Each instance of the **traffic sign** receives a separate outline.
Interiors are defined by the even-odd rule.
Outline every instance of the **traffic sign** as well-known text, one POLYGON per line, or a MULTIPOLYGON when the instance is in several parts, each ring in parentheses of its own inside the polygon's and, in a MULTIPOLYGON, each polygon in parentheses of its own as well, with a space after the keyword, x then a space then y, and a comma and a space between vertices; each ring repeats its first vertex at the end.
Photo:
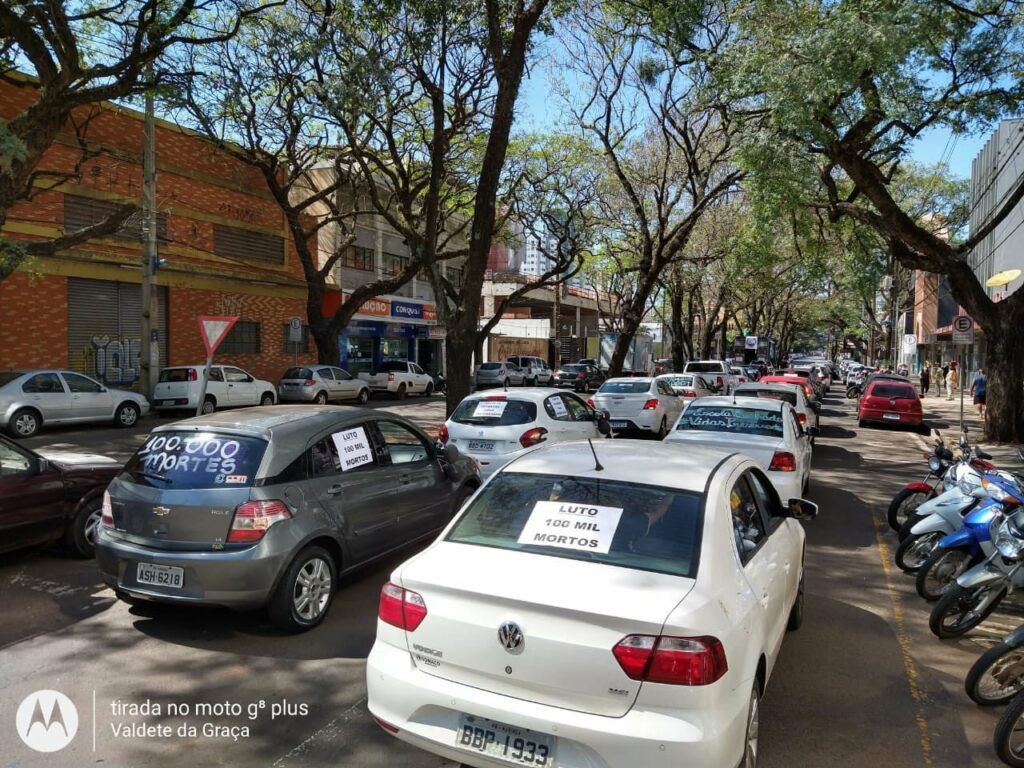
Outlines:
POLYGON ((302 327, 303 325, 302 318, 298 316, 294 316, 290 318, 289 325, 289 342, 298 343, 302 341, 302 327))
POLYGON ((966 331, 954 331, 952 334, 952 342, 955 344, 959 344, 970 345, 974 343, 974 329, 966 331))
POLYGON ((954 331, 964 333, 973 330, 973 322, 972 318, 966 315, 961 315, 954 318, 952 325, 954 331))
POLYGON ((202 339, 209 357, 213 356, 214 352, 239 318, 235 316, 198 316, 198 320, 202 339))
POLYGON ((745 344, 744 348, 748 350, 758 350, 758 336, 745 336, 745 344))

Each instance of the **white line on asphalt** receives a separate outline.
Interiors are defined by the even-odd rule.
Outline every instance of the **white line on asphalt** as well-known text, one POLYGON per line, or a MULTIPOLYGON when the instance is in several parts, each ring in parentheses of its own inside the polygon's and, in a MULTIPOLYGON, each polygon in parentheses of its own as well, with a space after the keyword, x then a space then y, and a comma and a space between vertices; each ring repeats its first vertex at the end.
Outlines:
POLYGON ((326 735, 335 735, 346 722, 354 715, 359 713, 364 707, 367 701, 365 695, 335 718, 309 736, 285 755, 274 763, 272 768, 278 768, 291 759, 303 755, 310 747, 314 741, 326 735))

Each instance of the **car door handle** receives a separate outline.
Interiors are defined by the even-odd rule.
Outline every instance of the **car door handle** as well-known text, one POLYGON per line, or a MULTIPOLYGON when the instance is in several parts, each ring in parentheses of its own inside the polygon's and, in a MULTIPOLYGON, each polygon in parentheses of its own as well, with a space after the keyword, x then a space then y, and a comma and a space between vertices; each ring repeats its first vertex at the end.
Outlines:
POLYGON ((336 495, 342 492, 343 487, 342 484, 338 483, 332 485, 327 488, 326 493, 330 495, 336 495))
POLYGON ((399 476, 399 484, 405 485, 411 483, 413 478, 411 474, 405 474, 399 476))

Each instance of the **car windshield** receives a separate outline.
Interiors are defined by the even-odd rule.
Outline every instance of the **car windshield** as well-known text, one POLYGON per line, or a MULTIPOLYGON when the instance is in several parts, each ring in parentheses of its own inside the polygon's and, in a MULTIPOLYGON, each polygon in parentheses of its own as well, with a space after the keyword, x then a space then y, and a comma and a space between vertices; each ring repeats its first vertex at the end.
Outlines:
POLYGON ((159 382, 163 383, 172 382, 185 382, 192 380, 190 374, 192 369, 186 368, 166 368, 160 372, 159 382))
POLYGON ((310 379, 313 377, 313 373, 310 368, 300 367, 291 367, 283 374, 282 379, 310 379))
POLYGON ((597 390, 598 394, 634 394, 647 393, 650 388, 650 380, 638 380, 636 381, 612 381, 606 382, 597 390))
POLYGON ((916 399, 916 394, 912 386, 897 384, 877 383, 872 386, 871 395, 877 397, 893 399, 916 399))
POLYGON ((0 371, 0 386, 3 386, 24 375, 20 372, 14 371, 0 371))
POLYGON ((686 367, 688 372, 705 373, 722 373, 722 366, 720 363, 710 362, 706 362, 702 363, 698 362, 690 362, 686 367))
POLYGON ((795 392, 789 391, 783 391, 767 388, 750 388, 742 386, 735 390, 736 395, 742 397, 756 397, 766 399, 782 400, 794 406, 797 404, 797 397, 795 392))
POLYGON ((663 380, 667 382, 672 388, 690 387, 694 386, 694 376, 678 375, 666 377, 663 380))
POLYGON ((480 370, 495 370, 504 367, 504 363, 485 363, 480 366, 480 370))
POLYGON ((692 430, 749 434, 783 438, 783 426, 782 413, 777 410, 772 410, 734 406, 701 406, 694 404, 685 411, 677 423, 676 430, 692 430))
POLYGON ((408 372, 408 363, 404 361, 383 361, 377 371, 384 372, 408 372))
POLYGON ((469 506, 447 537, 448 541, 593 562, 692 578, 697 574, 702 516, 701 494, 648 485, 591 478, 506 472, 498 474, 469 506))
POLYGON ((266 441, 258 438, 209 432, 179 431, 155 432, 127 463, 120 477, 126 481, 162 489, 187 490, 252 486, 267 445, 266 441))
POLYGON ((468 399, 461 402, 451 417, 452 421, 459 424, 466 424, 496 426, 505 426, 531 423, 537 419, 537 407, 535 403, 517 400, 495 399, 468 399))
POLYGON ((585 365, 574 364, 572 365, 565 365, 560 368, 561 371, 566 372, 581 372, 586 370, 585 365))

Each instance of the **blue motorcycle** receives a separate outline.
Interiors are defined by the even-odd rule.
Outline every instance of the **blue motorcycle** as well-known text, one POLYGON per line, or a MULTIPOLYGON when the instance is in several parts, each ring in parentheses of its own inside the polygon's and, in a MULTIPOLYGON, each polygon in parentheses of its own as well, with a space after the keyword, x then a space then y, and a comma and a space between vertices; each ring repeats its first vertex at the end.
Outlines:
MULTIPOLYGON (((917 570, 915 584, 918 594, 929 602, 938 600, 962 573, 981 562, 993 551, 991 532, 993 520, 1001 514, 1001 505, 993 499, 985 499, 962 518, 962 527, 940 539, 934 549, 917 570)), ((977 490, 964 488, 965 495, 973 495, 977 490)))

